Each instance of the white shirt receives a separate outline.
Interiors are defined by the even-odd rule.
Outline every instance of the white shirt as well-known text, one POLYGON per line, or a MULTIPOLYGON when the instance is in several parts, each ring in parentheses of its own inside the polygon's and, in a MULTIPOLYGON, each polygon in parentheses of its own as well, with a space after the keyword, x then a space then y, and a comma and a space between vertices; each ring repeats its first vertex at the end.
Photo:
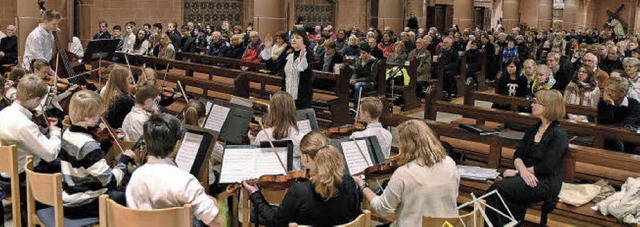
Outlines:
POLYGON ((451 217, 458 216, 457 205, 456 201, 458 194, 460 177, 457 170, 455 162, 448 156, 441 162, 436 164, 431 167, 421 166, 415 160, 400 167, 394 172, 389 182, 382 195, 376 197, 370 201, 370 205, 375 212, 382 215, 396 214, 396 221, 390 226, 421 226, 423 216, 426 215, 440 217, 451 217))
MULTIPOLYGON (((141 43, 141 44, 140 48, 137 50, 134 49, 133 46, 130 52, 133 55, 146 55, 148 49, 150 44, 149 45, 149 41, 145 40, 141 43)), ((135 39, 134 41, 134 46, 135 44, 135 39)))
POLYGON ((30 64, 32 60, 38 59, 42 59, 47 61, 51 60, 52 56, 52 50, 54 41, 54 37, 52 33, 43 28, 43 24, 41 24, 33 30, 28 36, 26 40, 24 52, 23 63, 23 68, 28 71, 30 71, 30 64))
POLYGON ((251 143, 253 145, 259 145, 263 141, 268 141, 267 134, 272 141, 281 140, 291 140, 293 143, 293 169, 298 171, 301 167, 301 162, 300 143, 304 135, 298 132, 295 128, 291 127, 289 130, 288 137, 283 138, 279 139, 275 139, 273 136, 273 132, 274 128, 272 127, 261 131, 257 134, 255 138, 251 143))
POLYGON ((0 119, 4 119, 0 123, 0 144, 5 146, 10 145, 16 145, 18 150, 18 170, 21 174, 24 170, 25 159, 27 155, 34 155, 34 165, 37 165, 41 158, 48 162, 53 161, 57 156, 60 150, 61 144, 61 134, 59 130, 50 132, 50 138, 48 138, 40 132, 39 127, 31 121, 32 115, 30 111, 19 104, 15 102, 10 106, 0 111, 0 119))
POLYGON ((349 138, 359 138, 371 136, 376 136, 381 148, 386 159, 390 156, 390 152, 392 141, 392 135, 389 131, 382 127, 382 125, 379 121, 374 123, 369 123, 365 130, 358 132, 354 132, 349 138))
MULTIPOLYGON (((285 84, 286 92, 292 95, 293 99, 296 100, 298 99, 298 91, 300 78, 299 74, 307 69, 308 65, 307 60, 305 56, 300 56, 296 59, 294 59, 294 54, 290 53, 287 57, 287 61, 284 68, 285 74, 285 84)), ((259 53, 263 60, 268 60, 272 58, 272 48, 266 48, 259 53)))
POLYGON ((176 207, 180 207, 186 204, 191 204, 193 215, 197 218, 205 223, 211 223, 213 219, 217 216, 219 210, 217 206, 205 192, 203 187, 195 177, 189 173, 178 168, 172 160, 168 159, 158 159, 149 155, 148 163, 135 170, 131 178, 126 189, 126 194, 127 206, 134 209, 146 210, 161 209, 176 207))
POLYGON ((134 106, 124 119, 122 125, 122 129, 125 134, 124 141, 137 141, 143 134, 143 126, 146 121, 150 118, 151 114, 147 111, 141 108, 134 106))
POLYGON ((133 47, 136 38, 134 34, 133 33, 126 36, 125 36, 123 44, 122 51, 126 53, 129 53, 133 51, 133 47))

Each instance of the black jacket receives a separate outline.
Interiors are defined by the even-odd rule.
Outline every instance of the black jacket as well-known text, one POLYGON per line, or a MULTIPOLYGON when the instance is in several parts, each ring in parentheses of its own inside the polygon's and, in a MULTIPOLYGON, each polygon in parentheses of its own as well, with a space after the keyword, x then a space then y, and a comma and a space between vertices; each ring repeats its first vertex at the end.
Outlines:
MULTIPOLYGON (((333 56, 332 55, 331 61, 329 64, 329 71, 325 71, 328 72, 333 72, 333 70, 334 66, 337 62, 338 64, 343 62, 343 57, 336 52, 333 56)), ((323 67, 325 63, 324 59, 326 54, 326 52, 320 56, 320 60, 316 63, 314 69, 319 71, 323 71, 323 67)))
POLYGON ((10 37, 6 37, 1 39, 0 42, 0 51, 4 52, 5 56, 4 57, 0 57, 0 61, 4 62, 11 63, 17 62, 18 50, 17 40, 17 36, 14 36, 10 37))
POLYGON ((237 59, 241 59, 243 54, 245 50, 241 43, 240 45, 239 45, 235 47, 231 46, 224 56, 225 57, 233 58, 237 59))
POLYGON ((573 77, 573 66, 571 62, 567 58, 563 57, 562 56, 559 63, 560 67, 558 71, 554 73, 554 78, 555 78, 557 82, 555 87, 559 90, 564 90, 570 81, 573 77))
POLYGON ((597 124, 600 124, 617 126, 619 127, 636 126, 638 121, 640 118, 640 102, 632 98, 627 97, 628 101, 628 106, 618 106, 610 105, 605 102, 601 99, 598 104, 597 124))
POLYGON ((110 31, 106 31, 104 32, 100 32, 96 33, 93 37, 93 40, 106 39, 112 39, 112 37, 110 33, 108 32, 110 31))
POLYGON ((609 58, 605 58, 598 65, 601 69, 609 74, 614 70, 617 69, 623 70, 622 62, 618 59, 614 60, 610 60, 609 58))
POLYGON ((169 33, 167 30, 167 35, 169 36, 176 51, 182 47, 181 40, 182 42, 182 37, 180 33, 176 31, 172 32, 174 33, 169 33))
POLYGON ((356 185, 351 176, 345 174, 343 177, 343 183, 337 186, 339 192, 338 196, 333 198, 328 201, 323 201, 315 191, 310 181, 296 183, 288 189, 281 204, 277 206, 270 205, 266 200, 262 194, 258 192, 251 194, 250 199, 256 208, 261 221, 268 226, 287 226, 291 222, 295 222, 302 225, 325 226, 331 226, 348 223, 354 219, 361 213, 360 208, 360 196, 356 185))
POLYGON ((439 51, 439 61, 441 61, 444 66, 444 76, 451 76, 458 75, 460 74, 459 61, 459 54, 453 47, 448 50, 443 49, 442 47, 439 51))
POLYGON ((195 38, 190 36, 186 37, 182 37, 181 40, 181 45, 178 51, 177 49, 176 51, 188 52, 192 53, 195 52, 196 48, 195 38))

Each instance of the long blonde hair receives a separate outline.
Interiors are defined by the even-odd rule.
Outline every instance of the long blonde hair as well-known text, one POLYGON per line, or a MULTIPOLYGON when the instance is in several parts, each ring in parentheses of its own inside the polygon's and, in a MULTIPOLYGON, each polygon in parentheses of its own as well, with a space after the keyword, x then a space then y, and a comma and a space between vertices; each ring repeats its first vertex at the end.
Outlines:
POLYGON ((105 102, 106 107, 108 110, 113 100, 115 100, 119 95, 124 94, 130 97, 129 87, 129 83, 128 78, 130 77, 130 73, 128 69, 127 69, 122 66, 116 65, 110 72, 108 82, 107 82, 104 94, 102 96, 105 102))
POLYGON ((269 113, 266 118, 265 127, 274 127, 272 135, 276 140, 284 138, 289 136, 289 129, 292 127, 298 130, 297 123, 297 114, 293 98, 290 94, 286 92, 281 91, 274 94, 271 99, 269 113))
POLYGON ((205 117, 206 113, 205 106, 203 102, 199 100, 196 100, 192 99, 184 108, 182 112, 183 117, 182 124, 185 125, 189 125, 196 126, 200 127, 199 123, 200 119, 205 117))
POLYGON ((309 133, 302 138, 300 146, 301 153, 309 156, 314 162, 314 168, 310 170, 311 182, 314 188, 315 192, 319 194, 324 201, 327 201, 332 198, 338 196, 339 192, 336 185, 342 184, 345 165, 342 157, 338 150, 333 146, 329 144, 330 140, 322 133, 315 131, 309 133))
POLYGON ((424 121, 418 120, 408 120, 399 125, 398 129, 400 149, 398 162, 402 165, 417 159, 418 165, 430 167, 437 163, 439 163, 445 159, 447 155, 444 148, 433 132, 424 121))

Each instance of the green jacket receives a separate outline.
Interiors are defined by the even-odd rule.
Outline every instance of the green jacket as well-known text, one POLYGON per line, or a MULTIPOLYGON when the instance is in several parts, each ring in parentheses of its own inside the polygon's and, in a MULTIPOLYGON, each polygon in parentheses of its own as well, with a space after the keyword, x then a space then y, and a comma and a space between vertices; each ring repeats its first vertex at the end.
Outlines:
POLYGON ((431 73, 432 57, 430 53, 426 48, 419 49, 421 50, 416 49, 410 52, 409 55, 409 61, 414 62, 412 61, 417 60, 419 65, 418 66, 417 70, 418 78, 417 76, 418 81, 426 81, 430 79, 431 77, 431 73))
POLYGON ((366 64, 362 65, 362 61, 360 57, 358 57, 355 61, 355 68, 352 75, 351 79, 355 79, 357 83, 358 82, 369 82, 374 84, 375 85, 377 80, 378 68, 378 60, 372 56, 366 64))

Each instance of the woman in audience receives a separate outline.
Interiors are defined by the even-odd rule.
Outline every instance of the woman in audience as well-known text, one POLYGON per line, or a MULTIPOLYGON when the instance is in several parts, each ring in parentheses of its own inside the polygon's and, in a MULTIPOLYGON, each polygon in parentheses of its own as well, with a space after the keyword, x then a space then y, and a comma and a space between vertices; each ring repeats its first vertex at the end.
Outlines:
POLYGON ((341 52, 342 52, 344 56, 354 57, 358 56, 360 52, 359 45, 360 43, 358 39, 355 35, 351 35, 348 40, 348 45, 347 45, 343 48, 341 52))
POLYGON ((147 34, 145 30, 141 29, 137 31, 137 33, 135 41, 133 45, 133 48, 131 52, 132 55, 146 55, 147 52, 149 48, 149 41, 147 41, 147 34))
POLYGON ((275 44, 272 37, 269 33, 265 38, 265 47, 261 54, 262 58, 266 63, 266 68, 272 72, 272 74, 277 74, 283 70, 287 61, 288 52, 289 48, 286 37, 287 37, 286 33, 280 31, 275 34, 275 44))
POLYGON ((167 59, 175 59, 175 48, 172 43, 170 37, 165 33, 159 34, 160 44, 155 47, 153 52, 154 56, 167 59))
POLYGON ((353 177, 365 198, 370 203, 372 210, 379 214, 384 215, 396 214, 396 221, 390 226, 420 226, 423 216, 451 217, 459 215, 456 206, 460 177, 457 171, 455 162, 448 156, 445 149, 425 122, 420 120, 410 120, 398 125, 400 151, 398 161, 400 166, 393 174, 387 186, 380 196, 376 195, 360 177, 353 177))
POLYGON ((257 145, 263 142, 281 140, 292 140, 294 147, 294 169, 300 169, 300 155, 299 146, 301 139, 304 135, 300 134, 297 124, 297 114, 294 101, 291 95, 286 92, 281 91, 273 95, 271 99, 269 113, 266 117, 264 125, 265 129, 261 130, 255 137, 249 135, 252 144, 257 145))
MULTIPOLYGON (((498 80, 496 87, 496 93, 502 95, 520 97, 526 97, 527 81, 526 77, 519 75, 520 64, 517 58, 511 58, 506 61, 505 66, 505 73, 498 80)), ((510 109, 509 105, 494 103, 491 108, 506 109, 510 109)))
POLYGON ((536 67, 536 75, 534 80, 530 82, 528 93, 528 97, 533 97, 535 93, 541 90, 545 90, 556 89, 557 84, 555 79, 552 74, 552 70, 546 65, 542 64, 536 67))
POLYGON ((521 72, 521 75, 526 77, 529 85, 532 81, 535 80, 536 74, 536 69, 537 65, 535 61, 532 59, 526 59, 523 64, 523 68, 521 72))
POLYGON ((338 30, 338 31, 336 39, 334 39, 336 44, 336 48, 337 50, 341 50, 345 47, 347 43, 347 39, 345 31, 342 29, 338 30))
POLYGON ((109 74, 109 78, 102 96, 105 102, 105 106, 107 110, 106 115, 106 120, 112 128, 120 128, 124 119, 134 105, 134 100, 129 90, 130 84, 130 79, 131 75, 129 70, 121 66, 115 65, 109 74))
MULTIPOLYGON (((590 71, 588 66, 581 66, 575 73, 573 80, 569 83, 565 90, 564 96, 566 104, 579 105, 584 106, 597 107, 600 96, 600 90, 597 85, 594 77, 594 73, 591 69, 590 71)), ((577 121, 588 122, 586 115, 580 115, 568 114, 568 118, 577 121)))
MULTIPOLYGON (((496 181, 487 192, 495 190, 499 193, 516 220, 520 222, 524 219, 528 205, 543 201, 542 210, 541 225, 545 225, 547 214, 554 209, 557 203, 557 197, 561 189, 563 177, 564 161, 568 146, 568 139, 567 134, 557 120, 563 118, 565 114, 565 104, 561 92, 554 90, 543 90, 536 93, 532 109, 533 115, 539 118, 540 122, 530 128, 525 134, 514 155, 514 165, 516 169, 508 169, 502 175, 506 178, 501 181, 496 181)), ((494 226, 503 226, 510 221, 491 209, 486 209, 489 219, 494 226)), ((506 209, 498 196, 493 195, 487 198, 487 204, 507 214, 506 209)))
POLYGON ((356 218, 360 213, 360 200, 357 186, 351 176, 345 174, 345 165, 342 156, 337 149, 330 144, 330 140, 318 131, 307 134, 301 141, 302 162, 305 168, 309 169, 311 177, 309 181, 298 182, 289 188, 283 199, 282 203, 278 206, 270 205, 259 190, 255 186, 243 181, 244 188, 249 191, 251 200, 260 215, 259 220, 268 226, 287 226, 291 221, 302 225, 329 226, 347 223, 356 218))
POLYGON ((623 65, 626 77, 629 81, 630 87, 629 85, 628 97, 633 98, 640 101, 640 75, 639 77, 640 71, 640 59, 628 57, 623 60, 623 65))
POLYGON ((242 41, 243 35, 239 34, 241 35, 235 35, 231 37, 231 45, 229 51, 223 56, 225 57, 238 59, 242 58, 242 56, 245 50, 242 44, 242 41))
POLYGON ((393 52, 387 56, 387 63, 390 63, 404 65, 404 64, 407 59, 407 55, 405 52, 405 48, 406 50, 404 43, 401 41, 399 41, 394 44, 394 52, 393 52))
POLYGON ((394 48, 394 44, 391 40, 392 36, 391 33, 387 32, 384 32, 383 36, 382 34, 382 41, 380 42, 379 43, 377 47, 383 53, 383 57, 386 58, 393 52, 394 48))

